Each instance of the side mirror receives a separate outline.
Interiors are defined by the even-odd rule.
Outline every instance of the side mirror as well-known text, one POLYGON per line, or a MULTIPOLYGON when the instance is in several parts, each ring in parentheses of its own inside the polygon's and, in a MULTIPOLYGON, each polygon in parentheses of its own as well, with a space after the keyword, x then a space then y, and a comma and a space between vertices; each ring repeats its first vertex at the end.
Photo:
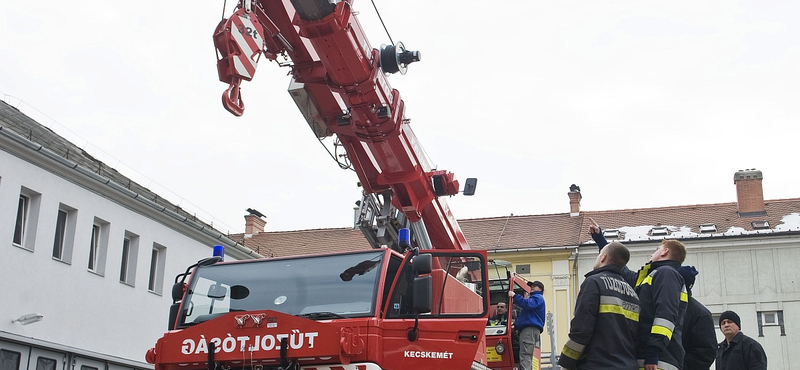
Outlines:
POLYGON ((467 196, 471 196, 475 194, 477 182, 477 178, 467 178, 465 182, 465 186, 463 191, 463 195, 467 196))
POLYGON ((432 304, 432 278, 429 274, 428 276, 416 277, 413 284, 413 308, 416 313, 430 313, 432 304))
POLYGON ((177 282, 173 285, 171 294, 172 296, 172 300, 175 301, 179 301, 182 299, 185 287, 185 284, 182 282, 177 282))
POLYGON ((228 290, 225 286, 218 284, 213 284, 215 285, 210 285, 208 290, 207 297, 211 299, 218 300, 222 300, 226 297, 228 290))
POLYGON ((176 325, 177 318, 180 306, 180 302, 176 303, 173 303, 170 307, 169 311, 169 315, 168 330, 174 330, 176 325))
POLYGON ((417 276, 425 274, 430 274, 432 270, 432 254, 422 254, 415 256, 412 261, 411 260, 413 273, 417 276))

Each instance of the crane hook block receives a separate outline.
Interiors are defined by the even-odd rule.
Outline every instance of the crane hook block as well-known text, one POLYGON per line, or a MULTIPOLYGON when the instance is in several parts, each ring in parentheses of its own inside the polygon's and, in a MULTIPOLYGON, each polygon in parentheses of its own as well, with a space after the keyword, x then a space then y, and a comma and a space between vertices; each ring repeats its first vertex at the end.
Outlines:
POLYGON ((418 51, 410 51, 406 50, 402 42, 398 42, 394 45, 382 45, 380 52, 380 64, 384 72, 392 74, 398 72, 404 75, 407 71, 407 65, 421 60, 421 53, 418 51))
POLYGON ((220 81, 228 83, 229 87, 222 96, 223 105, 228 111, 237 116, 242 116, 244 109, 244 104, 241 98, 240 87, 242 80, 251 81, 263 51, 264 39, 264 32, 263 27, 256 17, 247 12, 245 8, 239 8, 231 17, 220 22, 214 34, 214 42, 218 57, 217 66, 220 81))

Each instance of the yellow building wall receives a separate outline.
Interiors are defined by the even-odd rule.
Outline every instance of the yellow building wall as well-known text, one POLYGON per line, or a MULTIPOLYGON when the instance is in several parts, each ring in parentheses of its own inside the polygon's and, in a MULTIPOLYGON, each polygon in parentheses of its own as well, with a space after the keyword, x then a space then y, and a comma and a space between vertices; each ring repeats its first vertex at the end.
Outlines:
POLYGON ((553 321, 555 326, 558 330, 556 330, 556 346, 555 350, 560 353, 560 351, 567 339, 569 325, 573 310, 568 290, 557 290, 555 298, 557 305, 560 309, 554 313, 553 321))
POLYGON ((541 340, 543 356, 547 356, 550 352, 554 351, 558 354, 568 338, 569 326, 574 306, 574 299, 576 295, 573 262, 568 258, 572 255, 572 250, 561 250, 553 252, 547 251, 519 252, 493 255, 489 258, 495 258, 507 261, 513 265, 508 269, 512 272, 516 272, 517 265, 530 265, 530 273, 518 275, 529 281, 539 280, 544 284, 545 288, 543 295, 546 303, 546 311, 552 315, 553 330, 555 338, 555 349, 551 344, 551 337, 547 326, 544 330, 541 340), (560 267, 560 271, 554 271, 554 266, 560 267), (558 281, 558 285, 554 287, 554 280, 558 281))

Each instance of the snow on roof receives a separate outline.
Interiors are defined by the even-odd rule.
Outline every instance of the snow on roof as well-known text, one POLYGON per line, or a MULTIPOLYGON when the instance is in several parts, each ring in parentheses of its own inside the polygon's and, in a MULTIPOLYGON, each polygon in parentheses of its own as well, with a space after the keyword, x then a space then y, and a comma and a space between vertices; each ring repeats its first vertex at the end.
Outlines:
POLYGON ((781 220, 782 223, 774 228, 775 231, 800 231, 800 213, 793 213, 783 217, 781 220))
POLYGON ((611 239, 622 242, 639 241, 646 241, 681 238, 682 239, 727 236, 749 235, 768 234, 791 231, 800 231, 800 213, 793 213, 782 217, 781 223, 772 229, 750 230, 741 227, 731 226, 726 231, 717 233, 699 233, 693 232, 691 226, 657 225, 623 226, 617 228, 620 237, 611 239), (652 235, 652 230, 654 229, 665 228, 670 232, 666 235, 652 235))

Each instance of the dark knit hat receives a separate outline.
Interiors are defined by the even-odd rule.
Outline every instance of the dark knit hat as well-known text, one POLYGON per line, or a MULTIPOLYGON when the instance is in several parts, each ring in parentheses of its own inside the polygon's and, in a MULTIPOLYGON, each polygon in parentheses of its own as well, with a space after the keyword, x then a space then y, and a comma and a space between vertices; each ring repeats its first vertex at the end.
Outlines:
POLYGON ((679 274, 683 277, 687 290, 691 290, 695 281, 695 277, 699 273, 694 266, 681 266, 679 269, 679 274))
POLYGON ((536 286, 538 287, 543 291, 544 291, 544 287, 543 283, 537 280, 538 281, 529 282, 526 284, 530 287, 536 286))
POLYGON ((722 313, 719 318, 719 325, 721 326, 723 320, 727 319, 732 321, 733 322, 737 325, 737 327, 741 328, 740 321, 740 317, 734 312, 729 310, 722 313))

